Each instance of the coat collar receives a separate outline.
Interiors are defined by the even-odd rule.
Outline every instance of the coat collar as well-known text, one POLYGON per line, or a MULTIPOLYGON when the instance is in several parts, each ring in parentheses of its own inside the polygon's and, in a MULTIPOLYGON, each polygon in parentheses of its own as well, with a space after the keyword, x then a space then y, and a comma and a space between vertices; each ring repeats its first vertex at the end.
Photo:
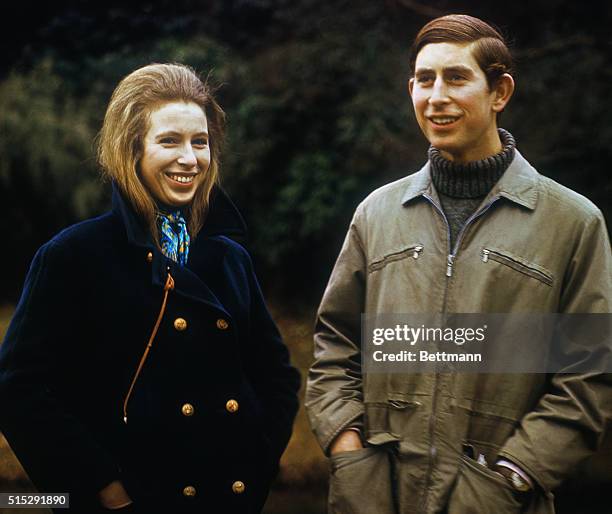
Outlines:
POLYGON ((163 289, 168 273, 172 274, 175 284, 174 291, 185 297, 202 302, 219 311, 229 320, 230 316, 217 297, 192 267, 192 265, 199 269, 218 269, 219 263, 226 251, 226 245, 210 237, 219 235, 241 237, 246 237, 246 225, 242 217, 225 192, 219 187, 215 186, 212 191, 209 211, 204 226, 193 241, 190 253, 190 263, 184 267, 179 266, 162 254, 155 245, 149 232, 132 207, 119 190, 113 182, 113 213, 120 218, 125 228, 128 244, 142 248, 143 259, 150 251, 151 283, 163 289))
MULTIPOLYGON (((514 159, 499 181, 487 196, 490 198, 496 196, 504 197, 511 201, 531 210, 536 208, 538 197, 538 188, 539 174, 516 149, 514 159)), ((429 161, 420 170, 413 175, 409 185, 404 193, 401 201, 403 205, 420 196, 437 197, 431 178, 429 161)))
MULTIPOLYGON (((223 189, 215 185, 211 193, 209 212, 204 225, 196 237, 202 237, 222 235, 241 237, 245 237, 247 230, 245 222, 238 210, 223 189)), ((142 247, 153 248, 154 244, 146 226, 142 222, 130 204, 121 193, 117 185, 113 181, 112 188, 112 211, 122 219, 125 228, 129 243, 142 247)))

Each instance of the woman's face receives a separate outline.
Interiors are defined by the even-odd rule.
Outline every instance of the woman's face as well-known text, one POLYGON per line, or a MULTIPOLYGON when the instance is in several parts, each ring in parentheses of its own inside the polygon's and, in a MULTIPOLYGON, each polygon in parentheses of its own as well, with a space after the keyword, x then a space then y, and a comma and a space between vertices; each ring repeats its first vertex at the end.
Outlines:
POLYGON ((180 207, 190 204, 209 167, 211 158, 206 115, 196 103, 176 101, 163 104, 151 112, 149 128, 144 138, 142 158, 140 162, 140 177, 143 183, 156 202, 172 207, 180 207))

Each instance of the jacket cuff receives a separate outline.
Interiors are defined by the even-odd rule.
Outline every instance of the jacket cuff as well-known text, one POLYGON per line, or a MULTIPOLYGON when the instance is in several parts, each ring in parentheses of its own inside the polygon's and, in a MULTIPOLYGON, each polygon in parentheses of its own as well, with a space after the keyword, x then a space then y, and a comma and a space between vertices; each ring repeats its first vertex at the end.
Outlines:
POLYGON ((334 414, 332 420, 326 423, 317 430, 319 439, 324 452, 328 457, 331 444, 338 434, 350 427, 357 427, 361 423, 355 422, 364 415, 363 403, 350 401, 344 403, 334 414))
POLYGON ((546 483, 541 476, 530 463, 530 459, 528 455, 523 455, 519 448, 508 448, 504 447, 497 456, 498 460, 506 460, 511 462, 529 476, 529 478, 539 486, 546 494, 550 494, 551 489, 553 489, 554 485, 546 483))
POLYGON ((529 486, 529 487, 533 489, 534 485, 533 481, 529 475, 521 468, 512 462, 508 460, 504 459, 499 459, 495 464, 496 466, 500 466, 511 470, 517 473, 529 486))

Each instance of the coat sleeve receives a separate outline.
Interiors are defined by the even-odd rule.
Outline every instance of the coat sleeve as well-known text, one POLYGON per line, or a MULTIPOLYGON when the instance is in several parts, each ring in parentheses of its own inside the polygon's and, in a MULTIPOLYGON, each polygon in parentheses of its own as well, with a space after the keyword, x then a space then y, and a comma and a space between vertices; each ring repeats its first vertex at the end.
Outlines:
POLYGON ((364 411, 363 402, 361 360, 361 314, 364 310, 366 273, 366 262, 363 240, 359 233, 358 227, 362 209, 358 208, 354 216, 323 296, 317 315, 314 339, 314 352, 315 360, 309 372, 306 395, 306 406, 311 426, 324 452, 329 453, 329 447, 335 437, 346 428, 361 425, 364 411))
POLYGON ((293 423, 299 406, 298 395, 301 380, 299 372, 290 364, 289 354, 276 325, 272 319, 267 308, 249 256, 245 253, 249 273, 250 306, 250 331, 253 344, 245 361, 246 373, 263 408, 264 422, 275 462, 280 458, 288 443, 292 432, 293 423))
POLYGON ((77 492, 92 496, 120 475, 111 456, 100 446, 80 420, 71 412, 70 400, 58 385, 69 360, 68 341, 75 337, 82 301, 78 296, 78 279, 70 274, 70 258, 66 258, 57 244, 50 242, 43 246, 36 254, 26 279, 22 295, 0 350, 0 428, 29 476, 40 492, 77 492))
MULTIPOLYGON (((577 465, 593 454, 601 443, 606 425, 612 417, 612 374, 594 371, 579 373, 559 373, 552 376, 550 389, 540 400, 534 410, 525 415, 516 431, 505 444, 499 457, 506 457, 526 470, 539 484, 547 492, 555 488, 576 469, 577 465)), ((564 315, 593 314, 607 318, 607 329, 597 334, 599 347, 591 353, 610 356, 610 313, 612 309, 612 259, 610 245, 603 217, 598 212, 585 223, 567 270, 561 295, 559 312, 564 315)))

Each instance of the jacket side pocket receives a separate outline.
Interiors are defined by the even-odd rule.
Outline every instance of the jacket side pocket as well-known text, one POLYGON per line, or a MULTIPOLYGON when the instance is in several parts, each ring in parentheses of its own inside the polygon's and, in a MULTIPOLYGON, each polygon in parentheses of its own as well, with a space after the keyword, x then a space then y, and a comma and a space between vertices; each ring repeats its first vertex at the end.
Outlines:
POLYGON ((457 479, 449 500, 447 512, 453 514, 555 514, 554 503, 552 494, 546 494, 539 490, 534 491, 526 505, 522 505, 514 496, 513 490, 504 477, 466 456, 461 456, 461 464, 457 479))
POLYGON ((504 477, 463 455, 456 483, 449 500, 448 512, 454 514, 520 514, 522 507, 521 503, 514 497, 512 489, 504 477))
POLYGON ((331 471, 328 504, 328 514, 395 514, 393 503, 392 480, 390 457, 387 448, 374 446, 336 454, 330 457, 331 471))

